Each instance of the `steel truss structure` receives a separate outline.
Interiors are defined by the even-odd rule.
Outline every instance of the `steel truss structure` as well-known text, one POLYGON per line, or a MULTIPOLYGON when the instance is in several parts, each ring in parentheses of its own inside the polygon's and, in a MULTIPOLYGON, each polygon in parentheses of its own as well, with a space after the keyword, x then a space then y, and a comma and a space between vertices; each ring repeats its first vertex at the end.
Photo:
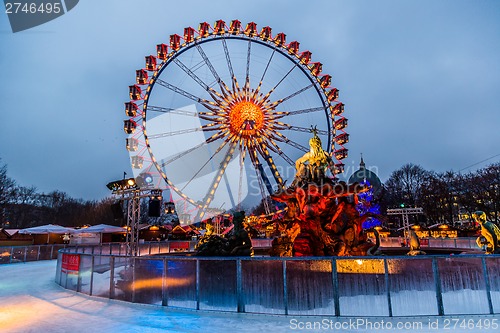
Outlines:
POLYGON ((421 208, 399 208, 397 209, 387 209, 387 215, 401 215, 402 217, 402 222, 405 235, 406 239, 410 238, 409 237, 410 224, 409 221, 409 215, 414 215, 423 214, 423 209, 421 208))
POLYGON ((138 256, 139 231, 139 227, 141 212, 141 199, 161 196, 162 190, 158 189, 145 189, 134 188, 130 189, 119 189, 112 192, 118 197, 120 201, 126 202, 126 226, 127 230, 126 237, 126 256, 138 256))

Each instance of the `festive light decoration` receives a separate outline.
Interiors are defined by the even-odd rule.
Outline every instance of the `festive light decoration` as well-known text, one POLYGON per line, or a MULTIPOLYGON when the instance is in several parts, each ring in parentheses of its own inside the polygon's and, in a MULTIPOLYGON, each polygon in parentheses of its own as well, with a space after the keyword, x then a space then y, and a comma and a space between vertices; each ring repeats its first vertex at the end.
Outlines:
MULTIPOLYGON (((355 207, 360 214, 362 216, 368 213, 376 214, 380 214, 380 205, 374 202, 373 188, 371 186, 369 181, 366 180, 360 184, 370 188, 368 191, 358 194, 358 203, 355 207)), ((366 220, 361 226, 365 229, 369 229, 382 224, 378 219, 372 217, 366 220)))

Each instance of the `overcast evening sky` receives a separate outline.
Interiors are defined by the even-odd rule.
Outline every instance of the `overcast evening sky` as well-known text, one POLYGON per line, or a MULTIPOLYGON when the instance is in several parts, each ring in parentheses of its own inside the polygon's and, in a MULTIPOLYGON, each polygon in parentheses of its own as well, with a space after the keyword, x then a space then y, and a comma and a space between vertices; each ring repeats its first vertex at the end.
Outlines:
POLYGON ((348 145, 350 156, 344 162, 351 174, 362 152, 367 165, 376 167, 383 182, 393 171, 409 161, 435 171, 460 170, 490 157, 497 156, 466 171, 500 161, 500 0, 341 1, 238 1, 82 0, 75 8, 60 18, 26 31, 12 34, 5 11, 0 12, 0 157, 8 166, 8 174, 23 186, 35 185, 40 191, 62 190, 77 198, 100 199, 109 194, 104 184, 121 177, 124 170, 131 174, 128 153, 124 147, 125 135, 122 128, 124 116, 123 104, 128 98, 128 85, 135 83, 135 69, 143 67, 145 55, 154 54, 156 43, 168 43, 169 34, 181 33, 186 26, 198 27, 198 22, 239 19, 244 23, 254 21, 261 27, 270 25, 275 33, 285 31, 288 41, 298 40, 302 50, 311 50, 314 60, 323 62, 323 72, 333 75, 332 84, 340 89, 340 100, 345 103, 351 140, 348 145))

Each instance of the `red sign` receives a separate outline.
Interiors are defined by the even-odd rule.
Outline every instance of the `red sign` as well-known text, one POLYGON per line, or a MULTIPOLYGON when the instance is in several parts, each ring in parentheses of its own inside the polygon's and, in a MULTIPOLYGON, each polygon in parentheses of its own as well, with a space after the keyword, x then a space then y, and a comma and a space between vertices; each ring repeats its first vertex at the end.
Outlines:
POLYGON ((61 270, 63 273, 70 274, 78 274, 80 261, 80 256, 77 254, 69 254, 63 253, 62 256, 62 263, 61 270))
POLYGON ((169 246, 170 250, 171 251, 180 252, 189 250, 190 243, 187 241, 185 242, 171 242, 169 246))

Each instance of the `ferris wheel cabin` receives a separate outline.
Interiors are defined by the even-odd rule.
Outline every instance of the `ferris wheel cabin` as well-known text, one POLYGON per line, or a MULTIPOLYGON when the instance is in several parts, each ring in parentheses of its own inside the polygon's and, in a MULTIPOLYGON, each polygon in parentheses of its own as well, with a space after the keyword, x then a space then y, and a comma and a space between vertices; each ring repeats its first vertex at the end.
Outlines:
POLYGON ((321 73, 322 69, 322 64, 319 62, 315 62, 311 64, 310 68, 312 75, 317 76, 321 73))
POLYGON ((130 117, 134 117, 137 115, 138 105, 132 102, 126 102, 125 105, 125 114, 130 117))
POLYGON ((319 79, 321 87, 323 88, 327 88, 331 83, 331 76, 327 74, 326 75, 322 75, 320 79, 319 79))
POLYGON ((308 65, 311 59, 312 53, 309 51, 305 51, 301 53, 299 57, 301 63, 307 65, 308 65))
POLYGON ((327 92, 327 98, 329 102, 332 102, 337 100, 339 96, 339 90, 337 88, 333 88, 327 92))
POLYGON ((344 105, 343 103, 339 103, 334 106, 332 111, 333 115, 333 116, 337 116, 341 115, 344 111, 344 105))
POLYGON ((334 125, 336 130, 342 130, 347 127, 347 123, 348 123, 347 119, 345 117, 341 117, 341 118, 336 121, 335 121, 334 125))
POLYGON ((260 39, 261 38, 266 41, 271 40, 272 38, 272 28, 268 26, 262 28, 260 35, 260 39))
POLYGON ((343 145, 349 142, 349 134, 347 133, 342 133, 335 137, 335 142, 340 145, 343 145))
POLYGON ((126 138, 126 149, 130 152, 139 150, 138 149, 138 140, 134 138, 126 138))
POLYGON ((133 168, 137 169, 141 169, 143 166, 144 161, 144 157, 140 156, 132 156, 131 159, 131 163, 133 168))
POLYGON ((124 130, 126 134, 132 134, 135 132, 137 125, 137 124, 134 120, 130 119, 128 120, 124 120, 124 130))
POLYGON ((274 43, 278 46, 282 46, 286 44, 286 34, 282 33, 278 33, 274 39, 274 43))
POLYGON ((162 60, 166 60, 168 53, 168 45, 164 44, 158 44, 157 47, 157 58, 162 60))
POLYGON ((348 155, 348 150, 345 148, 341 148, 343 149, 336 150, 334 154, 335 154, 336 159, 339 160, 346 158, 348 155))
POLYGON ((257 25, 255 22, 251 22, 249 23, 248 23, 245 29, 244 34, 250 37, 253 37, 257 35, 257 25))
POLYGON ((241 21, 237 20, 233 20, 232 22, 231 20, 230 28, 229 30, 230 34, 235 35, 239 33, 241 29, 241 21))
POLYGON ((141 88, 137 85, 132 85, 134 86, 129 86, 129 93, 130 99, 136 101, 136 100, 140 100, 142 97, 142 92, 141 88))
POLYGON ((226 32, 225 26, 225 22, 223 20, 219 20, 215 22, 214 27, 214 34, 219 35, 225 34, 226 32))
POLYGON ((210 24, 206 22, 203 22, 199 24, 199 35, 204 38, 209 36, 210 34, 210 24))
POLYGON ((156 59, 157 58, 152 55, 148 56, 146 56, 145 59, 146 70, 151 71, 152 71, 156 70, 157 64, 156 59))
POLYGON ((142 69, 138 70, 136 70, 136 83, 142 85, 147 83, 148 79, 148 74, 146 70, 142 69))
POLYGON ((336 165, 335 163, 334 169, 335 170, 333 170, 335 174, 339 174, 344 172, 344 167, 346 166, 342 163, 337 163, 336 165))
POLYGON ((297 55, 299 50, 300 43, 296 41, 292 41, 288 46, 288 51, 290 54, 297 55))
POLYGON ((184 40, 186 43, 190 43, 194 41, 194 39, 195 29, 191 27, 187 27, 183 29, 185 30, 184 31, 183 36, 184 40))
POLYGON ((170 35, 170 48, 175 51, 178 51, 180 48, 180 42, 181 36, 177 34, 172 34, 174 35, 170 35))

